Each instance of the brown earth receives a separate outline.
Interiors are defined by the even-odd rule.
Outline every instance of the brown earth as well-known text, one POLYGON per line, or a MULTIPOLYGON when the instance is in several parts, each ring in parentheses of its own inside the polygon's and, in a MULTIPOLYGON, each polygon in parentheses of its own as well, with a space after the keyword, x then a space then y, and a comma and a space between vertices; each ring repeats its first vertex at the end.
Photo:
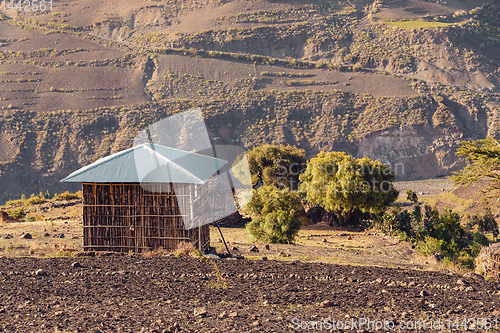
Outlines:
MULTIPOLYGON (((407 243, 373 230, 362 231, 355 229, 332 227, 315 217, 315 224, 303 226, 299 232, 294 244, 275 244, 267 245, 253 242, 241 220, 239 224, 221 229, 232 255, 241 255, 251 259, 260 259, 265 257, 271 260, 299 260, 309 262, 320 262, 355 265, 406 268, 426 270, 447 270, 447 266, 437 262, 434 257, 425 257, 419 254, 407 243), (258 250, 251 250, 255 245, 258 250)), ((39 257, 69 255, 61 252, 61 248, 72 248, 81 249, 83 245, 82 235, 81 200, 76 200, 57 202, 47 202, 42 204, 23 207, 27 215, 22 221, 9 221, 0 227, 0 256, 12 257, 21 256, 39 257), (32 234, 32 239, 20 238, 25 233, 32 234)), ((220 253, 226 253, 226 248, 223 243, 219 231, 214 227, 210 227, 211 244, 220 253)), ((4 208, 8 210, 22 207, 17 205, 4 208)))
MULTIPOLYGON (((444 332, 452 332, 446 327, 448 318, 451 326, 457 318, 461 323, 464 318, 489 318, 494 321, 499 316, 500 284, 452 274, 372 267, 357 267, 316 263, 241 260, 227 260, 201 261, 195 258, 110 256, 112 257, 35 259, 31 258, 3 258, 0 262, 0 288, 2 295, 0 310, 0 329, 6 332, 222 332, 291 332, 303 321, 324 321, 326 317, 338 321, 357 321, 361 318, 392 321, 398 327, 412 321, 426 321, 426 329, 412 330, 418 332, 431 332, 429 322, 440 320, 444 332), (75 262, 84 267, 72 267, 75 262)), ((376 331, 365 326, 356 332, 371 332, 376 331)))
POLYGON ((0 23, 0 146, 4 148, 0 153, 0 203, 24 194, 78 189, 58 182, 71 172, 100 158, 131 146, 134 136, 148 125, 179 111, 201 106, 214 144, 236 144, 248 149, 263 143, 292 144, 304 149, 310 159, 320 151, 343 150, 356 157, 367 156, 387 163, 398 171, 398 179, 426 178, 446 175, 465 165, 453 154, 460 141, 498 135, 499 112, 498 81, 497 5, 491 1, 385 1, 380 4, 366 0, 346 1, 313 1, 177 0, 129 2, 122 0, 105 3, 96 0, 55 2, 53 12, 37 13, 2 11, 0 23), (384 20, 417 19, 453 21, 447 28, 420 28, 407 30, 387 25, 384 20), (187 53, 163 54, 159 48, 182 47, 187 53), (262 65, 257 55, 273 56, 277 58, 262 65), (293 68, 298 60, 311 62, 304 69, 293 68), (465 11, 456 21, 453 16, 458 10, 465 11), (190 56, 200 50, 216 52, 190 56), (377 7, 380 11, 369 14, 369 7, 377 7), (231 52, 220 59, 218 51, 231 52))

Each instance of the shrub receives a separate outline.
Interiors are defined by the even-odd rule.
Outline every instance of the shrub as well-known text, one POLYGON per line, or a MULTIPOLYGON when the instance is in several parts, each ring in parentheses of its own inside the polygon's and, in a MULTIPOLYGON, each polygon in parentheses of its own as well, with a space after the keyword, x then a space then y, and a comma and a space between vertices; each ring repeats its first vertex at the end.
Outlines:
POLYGON ((420 253, 427 256, 432 255, 441 251, 443 243, 443 241, 429 236, 427 236, 424 241, 421 242, 417 245, 416 250, 420 253))
POLYGON ((475 261, 474 263, 475 256, 472 255, 466 251, 460 251, 459 255, 457 259, 458 264, 464 268, 468 269, 469 270, 473 270, 475 267, 475 261))
POLYGON ((491 210, 488 206, 486 207, 485 208, 485 213, 482 219, 479 220, 477 224, 478 224, 478 228, 480 232, 490 232, 492 233, 494 238, 496 239, 498 237, 499 231, 498 223, 497 223, 491 210))
POLYGON ((279 189, 273 186, 260 186, 257 190, 253 190, 253 196, 246 206, 244 207, 244 211, 253 217, 258 218, 269 214, 279 210, 302 210, 300 193, 292 191, 286 188, 284 189, 279 189))
POLYGON ((66 191, 66 192, 59 194, 55 194, 53 200, 55 201, 59 201, 77 199, 82 198, 82 191, 79 191, 75 193, 69 193, 69 191, 66 191))
POLYGON ((177 246, 177 248, 175 252, 175 256, 178 257, 187 257, 195 254, 196 250, 196 249, 192 243, 188 242, 180 242, 177 246))
POLYGON ((26 214, 23 207, 21 207, 19 208, 10 210, 6 210, 7 214, 8 214, 10 219, 18 221, 22 220, 25 216, 26 214))
POLYGON ((35 196, 33 193, 30 198, 27 200, 26 201, 25 205, 34 205, 44 203, 47 201, 45 197, 44 198, 43 193, 41 197, 39 196, 35 196))
POLYGON ((301 222, 298 218, 294 217, 294 210, 290 210, 284 211, 279 209, 254 220, 246 224, 246 228, 250 235, 256 240, 273 243, 281 243, 288 244, 292 243, 301 226, 301 222))
POLYGON ((407 192, 407 200, 412 202, 416 204, 417 202, 418 204, 418 198, 416 192, 411 190, 412 189, 408 189, 407 192))
POLYGON ((24 199, 18 199, 16 200, 10 200, 6 202, 5 206, 12 206, 20 204, 24 205, 26 201, 26 199, 22 200, 24 199))

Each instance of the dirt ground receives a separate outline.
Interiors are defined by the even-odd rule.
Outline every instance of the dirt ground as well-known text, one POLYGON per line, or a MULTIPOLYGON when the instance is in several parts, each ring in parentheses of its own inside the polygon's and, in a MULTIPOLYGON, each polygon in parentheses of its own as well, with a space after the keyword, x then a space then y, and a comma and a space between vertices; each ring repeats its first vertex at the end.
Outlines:
POLYGON ((3 258, 0 262, 0 286, 2 297, 0 309, 0 330, 7 332, 275 332, 305 331, 308 325, 325 325, 331 320, 358 325, 357 333, 377 331, 367 326, 359 327, 363 320, 392 322, 396 328, 407 327, 417 321, 426 326, 412 332, 436 331, 428 325, 439 320, 442 328, 446 328, 448 321, 452 329, 456 319, 487 318, 494 324, 499 315, 500 283, 492 283, 452 274, 411 270, 315 263, 228 259, 220 260, 191 258, 126 256, 108 256, 92 258, 59 258, 47 259, 25 258, 3 258), (74 267, 76 262, 83 267, 74 267))
MULTIPOLYGON (((272 332, 329 331, 334 320, 340 325, 353 325, 354 332, 375 332, 377 322, 395 326, 393 331, 429 332, 438 330, 428 325, 439 323, 442 332, 463 331, 462 323, 469 325, 468 329, 483 327, 483 322, 472 325, 474 318, 488 318, 487 325, 498 323, 500 298, 500 282, 488 282, 470 273, 463 274, 452 271, 432 257, 422 257, 407 243, 373 230, 362 231, 333 228, 322 222, 302 227, 295 244, 254 244, 243 226, 221 228, 232 254, 246 259, 177 258, 172 254, 119 255, 86 253, 82 256, 60 251, 62 247, 78 249, 82 247, 80 214, 81 206, 79 200, 26 206, 27 217, 38 219, 32 222, 9 222, 0 227, 0 332, 272 332), (19 238, 26 231, 32 235, 31 239, 19 238)), ((221 256, 226 252, 218 230, 211 227, 212 244, 221 256)), ((500 331, 493 325, 491 332, 500 331)))
MULTIPOLYGON (((260 259, 264 257, 273 260, 316 262, 357 265, 366 265, 386 267, 400 267, 425 270, 441 270, 446 268, 431 257, 423 257, 414 250, 409 243, 401 242, 396 238, 385 235, 375 230, 369 230, 363 231, 331 227, 322 222, 302 227, 294 244, 273 244, 267 245, 253 242, 243 225, 221 228, 224 237, 232 254, 242 256, 249 259, 260 259), (256 244, 257 250, 250 250, 256 244)), ((56 202, 49 202, 39 205, 24 207, 28 218, 34 218, 38 220, 31 222, 9 222, 0 227, 0 256, 11 257, 27 256, 40 258, 67 255, 67 253, 61 253, 61 249, 81 249, 83 244, 82 234, 81 205, 79 200, 56 202), (28 232, 33 238, 27 239, 21 237, 28 232)), ((216 227, 211 226, 211 245, 220 253, 227 253, 219 232, 216 227)))

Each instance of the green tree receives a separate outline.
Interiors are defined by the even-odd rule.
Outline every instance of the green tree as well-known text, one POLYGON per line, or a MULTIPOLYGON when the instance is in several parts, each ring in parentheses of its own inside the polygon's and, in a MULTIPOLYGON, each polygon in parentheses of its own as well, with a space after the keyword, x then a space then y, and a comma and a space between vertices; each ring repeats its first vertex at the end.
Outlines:
POLYGON ((305 167, 306 162, 304 150, 288 145, 277 145, 265 144, 253 148, 248 154, 248 159, 252 180, 252 185, 255 187, 259 182, 264 185, 275 185, 281 188, 289 188, 295 191, 298 187, 299 181, 299 175, 305 167))
POLYGON ((500 190, 500 143, 492 137, 487 137, 489 138, 468 142, 470 141, 462 141, 460 147, 457 149, 456 156, 465 156, 466 160, 469 164, 459 172, 455 172, 451 179, 458 185, 466 185, 487 178, 492 179, 491 186, 486 189, 489 190, 500 190))
POLYGON ((418 203, 418 198, 416 192, 411 190, 412 189, 408 189, 407 192, 407 200, 412 202, 416 204, 418 203))
POLYGON ((301 222, 298 218, 294 216, 295 211, 302 209, 300 193, 291 191, 287 188, 283 189, 279 189, 274 186, 263 186, 255 190, 249 203, 244 207, 244 211, 252 217, 252 221, 246 224, 246 228, 250 235, 256 240, 275 243, 292 243, 300 228, 301 222))
POLYGON ((490 207, 486 206, 484 209, 485 213, 482 219, 479 219, 478 224, 478 228, 480 232, 490 232, 492 233, 494 238, 496 239, 497 238, 499 233, 499 229, 497 221, 495 219, 490 207))
POLYGON ((299 230, 300 230, 301 222, 298 218, 294 217, 294 210, 288 210, 284 211, 280 209, 278 210, 255 219, 248 223, 247 222, 246 228, 249 233, 254 239, 266 242, 287 244, 292 243, 299 230))
POLYGON ((439 223, 435 224, 433 229, 430 235, 438 239, 442 239, 448 242, 452 242, 455 244, 462 245, 462 239, 466 231, 461 227, 459 215, 457 213, 453 213, 452 210, 446 207, 443 214, 439 219, 439 223))
POLYGON ((253 190, 252 198, 244 208, 244 212, 253 217, 258 217, 269 214, 280 209, 284 211, 289 210, 293 210, 297 211, 302 209, 301 200, 301 196, 299 192, 290 191, 288 188, 283 189, 279 189, 274 186, 260 186, 257 190, 253 190))
POLYGON ((395 178, 394 172, 386 165, 378 161, 374 161, 367 157, 356 159, 343 152, 333 152, 327 153, 321 152, 317 157, 310 160, 305 171, 300 177, 301 182, 300 189, 306 193, 306 201, 323 207, 326 211, 333 212, 340 225, 354 224, 357 212, 380 214, 398 197, 399 192, 394 188, 392 183, 395 178))

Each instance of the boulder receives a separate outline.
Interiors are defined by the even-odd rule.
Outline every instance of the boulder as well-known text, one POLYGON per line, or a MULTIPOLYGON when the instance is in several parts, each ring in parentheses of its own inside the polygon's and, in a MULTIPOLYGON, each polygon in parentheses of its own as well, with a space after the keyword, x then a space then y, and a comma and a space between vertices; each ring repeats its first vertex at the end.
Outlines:
POLYGON ((496 243, 487 247, 483 247, 480 252, 478 256, 475 260, 476 268, 476 273, 477 273, 483 276, 487 279, 493 280, 500 281, 500 243, 496 243))
POLYGON ((11 221, 10 220, 8 213, 2 210, 0 210, 0 224, 3 224, 11 221))

